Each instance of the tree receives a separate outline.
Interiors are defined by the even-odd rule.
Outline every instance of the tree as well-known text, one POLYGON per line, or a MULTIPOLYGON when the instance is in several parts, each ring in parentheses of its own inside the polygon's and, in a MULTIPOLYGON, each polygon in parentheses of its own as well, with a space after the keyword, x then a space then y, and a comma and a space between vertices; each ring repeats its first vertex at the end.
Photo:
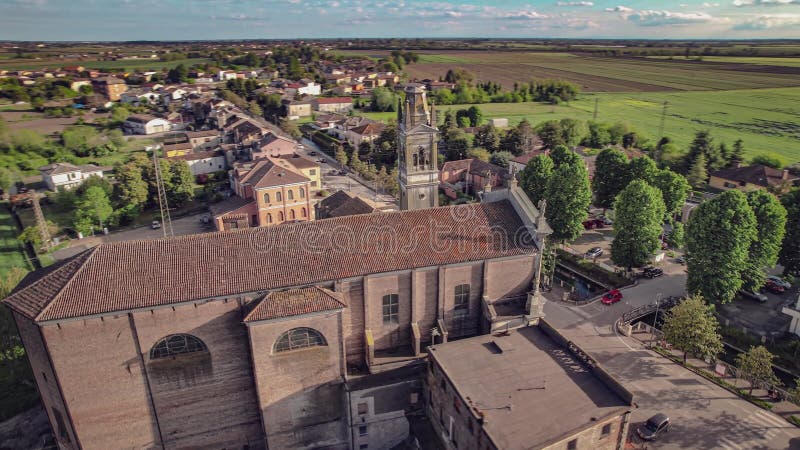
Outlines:
POLYGON ((517 156, 527 153, 534 150, 535 142, 535 134, 529 122, 524 118, 516 127, 508 130, 503 138, 501 139, 500 150, 507 151, 517 156))
POLYGON ((558 145, 551 151, 550 156, 553 160, 555 167, 557 168, 563 165, 577 164, 581 164, 585 165, 581 157, 576 153, 570 150, 564 145, 558 145))
POLYGON ((479 126, 481 122, 483 117, 482 113, 478 107, 473 105, 467 109, 467 116, 470 121, 470 126, 475 127, 479 126))
POLYGON ((476 134, 473 143, 476 146, 485 148, 488 152, 493 153, 499 150, 500 144, 500 135, 495 127, 492 123, 488 123, 480 128, 476 134))
POLYGON ((757 236, 750 245, 749 254, 746 267, 742 273, 745 288, 752 290, 759 290, 766 282, 766 270, 775 266, 785 232, 787 212, 775 196, 763 190, 754 190, 746 194, 748 203, 755 214, 757 231, 757 236))
POLYGON ((696 164, 697 158, 702 154, 704 158, 703 162, 705 171, 709 169, 706 165, 710 163, 709 155, 712 151, 713 146, 713 140, 708 130, 702 130, 697 132, 690 146, 689 152, 685 155, 683 164, 682 173, 687 173, 691 170, 692 166, 696 164))
POLYGON ((335 154, 335 158, 338 163, 341 167, 346 167, 348 163, 348 156, 347 154, 341 145, 337 145, 336 147, 335 154))
POLYGON ((729 190, 708 201, 700 204, 695 210, 687 226, 686 232, 687 266, 688 271, 687 290, 691 293, 701 293, 704 298, 722 303, 730 303, 742 285, 741 275, 746 266, 750 245, 757 236, 756 217, 748 203, 745 194, 737 190, 729 190))
POLYGON ((709 357, 713 358, 722 352, 723 348, 721 337, 718 332, 719 326, 713 312, 713 306, 707 305, 700 294, 686 298, 667 312, 664 321, 663 331, 665 340, 684 352, 683 359, 685 364, 689 353, 704 358, 709 357))
POLYGON ((556 120, 550 120, 540 124, 537 128, 537 133, 542 142, 543 146, 548 149, 552 149, 559 145, 563 145, 564 143, 560 122, 556 120))
POLYGON ((683 223, 679 222, 675 222, 671 224, 671 229, 665 236, 665 240, 670 247, 678 249, 682 248, 685 242, 685 229, 683 223))
POLYGON ((4 167, 0 167, 0 190, 2 190, 6 195, 14 182, 15 177, 11 170, 4 167))
POLYGON ((652 184, 658 170, 655 162, 652 158, 645 156, 632 159, 629 164, 629 169, 631 180, 640 179, 652 184))
POLYGON ((159 163, 167 163, 166 168, 162 164, 162 175, 165 181, 165 188, 170 206, 180 207, 194 198, 194 178, 188 165, 185 161, 168 161, 160 160, 159 163))
POLYGON ((734 142, 733 150, 730 153, 728 163, 728 167, 736 167, 743 163, 744 159, 744 155, 743 140, 739 139, 734 142))
POLYGON ((534 205, 538 205, 539 201, 545 197, 546 190, 554 170, 554 164, 551 158, 545 154, 540 154, 530 160, 519 174, 520 182, 520 186, 526 193, 534 205))
POLYGON ((261 117, 263 114, 263 110, 255 100, 249 102, 248 108, 251 114, 256 115, 254 116, 261 117))
POLYGON ((299 139, 302 135, 296 123, 293 121, 285 117, 280 119, 279 127, 282 128, 280 129, 291 136, 296 139, 299 139))
POLYGON ((708 178, 708 173, 706 167, 706 159, 704 153, 698 153, 693 162, 692 162, 687 175, 687 180, 692 187, 700 189, 705 186, 708 178))
POLYGON ((148 185, 144 178, 142 169, 134 163, 128 163, 118 167, 115 171, 117 183, 115 187, 116 191, 116 197, 120 207, 130 206, 134 206, 138 207, 146 203, 148 199, 148 185))
POLYGON ((735 359, 735 364, 738 370, 739 375, 750 383, 749 392, 751 396, 755 387, 765 385, 778 386, 782 384, 775 374, 772 365, 775 356, 771 353, 762 345, 751 347, 747 352, 738 354, 735 359))
POLYGON ((489 161, 491 155, 490 152, 483 148, 478 147, 474 147, 467 152, 467 156, 470 158, 475 158, 485 162, 489 161))
POLYGON ((663 198, 666 210, 666 216, 671 216, 679 212, 684 205, 691 187, 685 177, 668 169, 661 169, 656 172, 651 182, 651 184, 660 190, 663 198))
POLYGON ((174 83, 182 83, 187 81, 188 77, 188 70, 183 64, 179 64, 174 68, 169 70, 167 76, 167 81, 174 83))
POLYGON ((102 187, 98 186, 90 186, 77 200, 75 218, 75 228, 87 235, 96 224, 100 230, 111 216, 113 211, 108 195, 102 187))
POLYGON ((394 111, 398 102, 397 97, 391 89, 384 87, 377 87, 373 89, 371 96, 371 109, 374 111, 386 112, 387 111, 394 111))
POLYGON ((781 156, 774 153, 764 153, 756 156, 751 160, 752 164, 759 164, 777 169, 781 169, 786 166, 786 162, 781 156))
POLYGON ((456 128, 448 131, 445 136, 446 158, 448 160, 457 160, 464 159, 470 147, 469 142, 463 130, 456 128))
POLYGON ((787 212, 787 219, 785 229, 785 233, 778 259, 779 263, 784 267, 784 275, 786 275, 800 272, 800 188, 795 188, 782 196, 781 201, 787 212))
POLYGON ((582 137, 586 133, 586 129, 582 121, 570 118, 564 118, 560 120, 561 136, 563 144, 571 148, 577 145, 582 137))
POLYGON ((504 168, 508 168, 510 158, 513 159, 514 155, 509 152, 500 151, 495 153, 491 154, 489 161, 490 163, 504 168))
POLYGON ((596 170, 592 183, 595 204, 603 208, 610 208, 613 204, 618 194, 626 187, 630 180, 628 157, 622 152, 613 148, 608 148, 598 153, 595 163, 596 170))
POLYGON ((579 162, 571 164, 562 164, 556 168, 548 184, 545 197, 547 201, 547 207, 545 211, 545 217, 554 231, 551 237, 558 241, 571 241, 578 237, 583 231, 582 222, 586 219, 588 207, 591 201, 591 193, 587 169, 583 161, 579 160, 579 162))
POLYGON ((634 180, 620 192, 614 203, 615 219, 615 236, 611 246, 611 255, 615 264, 628 268, 641 266, 645 265, 660 246, 661 225, 665 212, 665 208, 661 193, 658 189, 651 186, 642 180, 634 180))

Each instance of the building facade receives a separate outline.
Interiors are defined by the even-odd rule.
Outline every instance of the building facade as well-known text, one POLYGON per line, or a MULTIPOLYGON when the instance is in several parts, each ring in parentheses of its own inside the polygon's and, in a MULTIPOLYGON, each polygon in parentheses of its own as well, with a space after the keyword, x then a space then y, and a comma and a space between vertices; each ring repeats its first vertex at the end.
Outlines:
POLYGON ((424 85, 410 84, 405 87, 405 101, 398 109, 398 134, 400 205, 400 210, 411 210, 429 208, 438 206, 438 150, 439 132, 436 126, 435 112, 429 108, 427 104, 424 85))
POLYGON ((78 186, 91 176, 103 177, 103 173, 101 168, 92 164, 88 164, 76 166, 69 163, 53 163, 38 169, 42 175, 43 181, 50 191, 56 191, 60 189, 71 189, 78 186))
POLYGON ((519 203, 524 196, 509 194, 487 203, 380 214, 359 215, 290 225, 161 239, 102 244, 27 277, 3 303, 13 310, 59 448, 65 449, 163 448, 346 449, 397 441, 406 428, 401 412, 421 401, 421 386, 412 381, 367 382, 396 365, 420 363, 426 345, 481 333, 515 320, 528 324, 538 307, 524 298, 537 278, 540 253, 536 244, 548 230, 532 205, 519 203), (381 384, 404 394, 400 397, 381 395, 381 384), (361 426, 375 441, 364 441, 361 426), (503 317, 493 311, 503 303, 503 317))

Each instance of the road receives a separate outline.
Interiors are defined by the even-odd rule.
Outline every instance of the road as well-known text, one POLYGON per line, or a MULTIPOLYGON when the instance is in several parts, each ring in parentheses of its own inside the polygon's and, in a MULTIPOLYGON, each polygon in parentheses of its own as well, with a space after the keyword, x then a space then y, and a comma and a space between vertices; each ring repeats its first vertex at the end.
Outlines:
POLYGON ((584 306, 571 306, 555 301, 545 304, 546 320, 591 354, 594 358, 634 393, 638 408, 632 414, 633 427, 658 412, 666 413, 673 422, 672 429, 656 442, 646 444, 648 449, 712 449, 733 450, 800 449, 800 430, 776 415, 761 409, 686 369, 648 350, 637 340, 619 335, 612 326, 624 311, 652 302, 660 292, 664 297, 683 294, 686 277, 681 265, 667 264, 664 276, 651 280, 642 280, 639 285, 624 291, 624 301, 608 307, 598 302, 584 306))

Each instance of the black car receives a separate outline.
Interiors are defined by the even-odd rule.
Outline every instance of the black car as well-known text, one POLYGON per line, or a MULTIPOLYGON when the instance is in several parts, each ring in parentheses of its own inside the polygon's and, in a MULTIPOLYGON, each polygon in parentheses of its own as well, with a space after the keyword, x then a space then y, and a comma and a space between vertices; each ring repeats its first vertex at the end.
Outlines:
POLYGON ((642 276, 646 278, 650 278, 651 279, 663 275, 663 270, 659 268, 653 267, 647 267, 643 269, 642 276))
POLYGON ((637 428, 637 434, 641 439, 649 441, 654 440, 660 436, 663 433, 668 431, 670 427, 670 419, 664 414, 660 413, 653 416, 637 428))

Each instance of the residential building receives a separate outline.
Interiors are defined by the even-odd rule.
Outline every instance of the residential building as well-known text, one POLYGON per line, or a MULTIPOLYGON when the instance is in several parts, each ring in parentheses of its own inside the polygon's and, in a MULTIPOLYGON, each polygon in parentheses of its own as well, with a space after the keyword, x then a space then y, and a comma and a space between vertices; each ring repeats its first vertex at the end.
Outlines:
POLYGON ((379 210, 376 204, 369 200, 363 198, 344 190, 339 190, 320 201, 315 206, 316 213, 315 216, 317 220, 361 214, 370 214, 379 210))
POLYGON ((514 174, 519 174, 533 158, 539 155, 544 154, 549 154, 549 150, 535 150, 530 152, 526 153, 509 160, 509 171, 514 174))
POLYGON ((362 143, 370 143, 379 137, 386 127, 385 123, 377 122, 372 122, 350 128, 345 133, 345 139, 357 149, 362 143))
POLYGON ((85 180, 91 176, 103 177, 103 173, 101 168, 92 164, 87 164, 78 166, 68 163, 54 163, 38 168, 41 174, 44 182, 48 189, 52 191, 56 191, 60 189, 71 189, 78 186, 85 180))
POLYGON ((144 103, 147 104, 156 104, 161 96, 148 88, 132 88, 121 94, 119 100, 122 103, 137 105, 144 103))
POLYGON ((800 177, 791 175, 787 169, 776 169, 760 164, 754 164, 749 166, 742 166, 723 169, 710 174, 709 185, 710 187, 722 190, 728 190, 735 189, 743 191, 749 191, 759 189, 768 189, 776 191, 783 191, 788 189, 795 185, 800 181, 800 177))
POLYGON ((212 151, 191 152, 186 154, 174 156, 168 159, 185 161, 189 167, 191 172, 195 176, 227 170, 228 166, 227 160, 223 152, 218 150, 210 150, 212 151))
POLYGON ((110 101, 119 101, 121 94, 125 92, 128 88, 124 80, 114 77, 109 76, 107 77, 94 79, 92 83, 94 88, 94 91, 103 95, 110 101))
POLYGON ((269 157, 273 157, 294 155, 298 148, 298 144, 295 140, 269 132, 262 137, 258 142, 254 142, 249 156, 253 160, 269 157))
POLYGON ((162 148, 163 152, 163 156, 169 158, 180 156, 184 156, 189 154, 193 151, 193 147, 190 142, 182 142, 180 143, 168 144, 164 144, 162 148))
POLYGON ((243 145, 249 145, 257 141, 262 138, 266 131, 263 127, 251 120, 235 116, 231 118, 234 120, 231 125, 224 127, 224 132, 229 138, 230 142, 243 145))
POLYGON ((290 120, 296 120, 302 117, 307 117, 313 115, 313 105, 311 100, 301 100, 285 99, 281 101, 285 111, 286 117, 290 120))
POLYGON ((502 167, 491 164, 475 158, 444 162, 439 173, 439 181, 445 186, 457 192, 473 195, 476 195, 487 187, 491 189, 502 187, 508 178, 508 170, 502 167))
POLYGON ((796 301, 787 305, 782 307, 782 313, 789 316, 791 320, 788 331, 800 337, 800 294, 798 294, 796 301))
POLYGON ((293 170, 303 175, 310 180, 310 186, 311 192, 315 192, 322 188, 321 177, 321 170, 320 165, 316 162, 296 154, 287 155, 285 154, 270 158, 274 163, 293 170))
POLYGON ((352 110, 353 106, 352 98, 348 97, 320 97, 312 100, 312 103, 314 110, 326 113, 346 113, 352 110))
POLYGON ((128 134, 135 134, 146 135, 170 131, 172 127, 171 123, 167 120, 162 118, 158 118, 151 115, 143 114, 131 114, 125 121, 122 126, 124 132, 128 134))
MULTIPOLYGON (((421 388, 390 377, 393 367, 419 367, 428 344, 537 322, 543 305, 537 291, 540 245, 549 228, 519 188, 493 192, 486 202, 459 206, 342 217, 318 221, 162 239, 104 243, 26 277, 3 303, 11 308, 56 441, 62 449, 153 448, 345 449, 358 448, 351 433, 362 415, 368 422, 366 434, 394 431, 386 440, 396 443, 406 416, 391 411, 411 411, 422 395, 421 388), (362 403, 367 403, 366 414, 348 415, 362 403), (374 419, 387 418, 385 431, 374 419)), ((580 402, 586 395, 569 389, 570 398, 559 401, 580 402)), ((536 374, 535 364, 523 373, 536 374)), ((513 418, 526 411, 515 407, 513 418)))
POLYGON ((193 149, 202 149, 213 148, 219 145, 221 142, 220 134, 218 130, 202 130, 200 131, 187 131, 185 134, 188 141, 193 149))
POLYGON ((430 346, 428 352, 430 360, 426 385, 428 401, 427 414, 445 449, 474 450, 536 449, 559 450, 622 450, 625 444, 634 397, 583 351, 547 324, 543 319, 536 325, 430 346))

